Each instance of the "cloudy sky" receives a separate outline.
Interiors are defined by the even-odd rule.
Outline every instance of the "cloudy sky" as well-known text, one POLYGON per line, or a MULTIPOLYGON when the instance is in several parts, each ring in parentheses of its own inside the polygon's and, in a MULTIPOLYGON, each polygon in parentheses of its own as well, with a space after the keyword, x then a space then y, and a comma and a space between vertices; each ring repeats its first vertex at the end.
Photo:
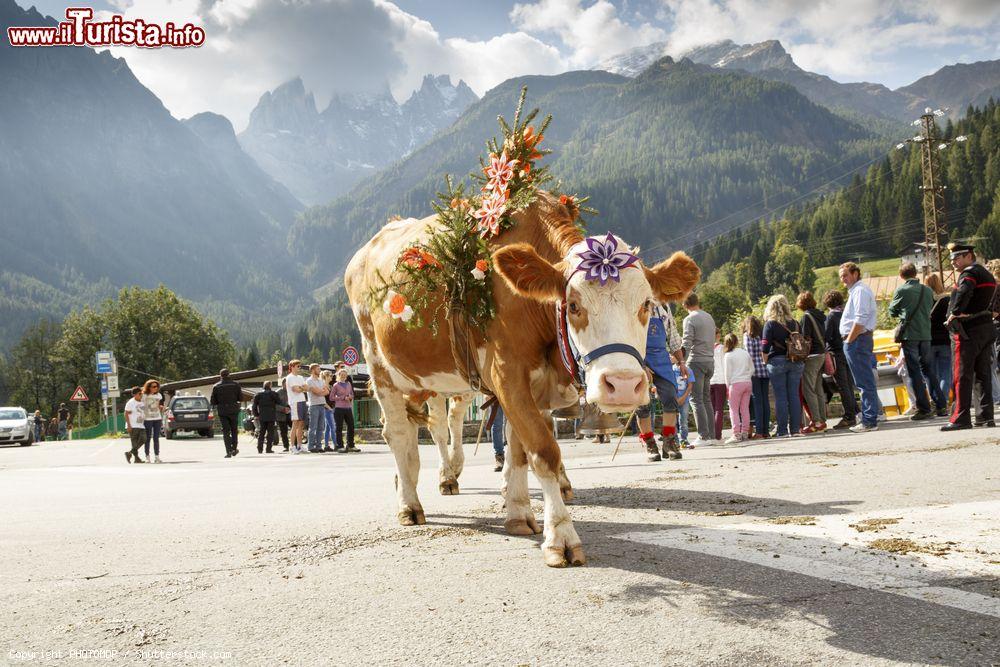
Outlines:
MULTIPOLYGON (((663 41, 673 55, 695 46, 727 38, 742 43, 779 38, 801 67, 844 81, 874 81, 895 89, 950 63, 1000 58, 1000 0, 501 0, 94 0, 94 8, 157 21, 193 22, 207 29, 206 46, 188 50, 120 48, 115 50, 178 118, 209 109, 229 116, 240 131, 261 93, 299 74, 322 106, 334 91, 352 91, 388 85, 397 99, 404 100, 428 72, 464 79, 479 95, 509 77, 526 74, 547 74, 588 67, 628 48, 663 41)), ((62 18, 67 0, 16 0, 25 6, 34 2, 41 12, 62 18)))

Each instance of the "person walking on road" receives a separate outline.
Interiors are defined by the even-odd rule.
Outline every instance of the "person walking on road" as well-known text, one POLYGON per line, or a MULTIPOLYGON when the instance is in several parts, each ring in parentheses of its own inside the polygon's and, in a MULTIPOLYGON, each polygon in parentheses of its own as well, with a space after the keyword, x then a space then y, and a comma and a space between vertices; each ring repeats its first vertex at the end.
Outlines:
POLYGON ((798 324, 792 317, 791 309, 785 296, 780 293, 771 297, 767 302, 764 313, 765 322, 762 334, 762 352, 766 361, 775 399, 777 437, 799 436, 801 424, 801 403, 799 390, 804 367, 803 361, 793 360, 789 355, 789 349, 792 345, 793 334, 801 335, 798 324))
POLYGON ((972 428, 972 397, 974 385, 979 384, 980 397, 975 426, 995 427, 992 395, 993 349, 996 334, 993 324, 992 306, 997 287, 995 277, 983 266, 977 262, 973 245, 949 244, 951 264, 960 273, 950 300, 947 323, 953 337, 956 374, 954 381, 955 401, 949 424, 941 427, 942 432, 972 428))
POLYGON ((146 439, 146 432, 144 424, 145 409, 143 403, 143 387, 135 386, 130 391, 132 398, 127 401, 124 410, 126 430, 129 435, 131 450, 124 453, 127 463, 144 463, 139 454, 139 450, 144 447, 146 439))
POLYGON ((355 427, 353 411, 353 403, 355 399, 355 394, 353 386, 349 379, 349 374, 345 367, 337 370, 336 377, 337 382, 331 387, 330 393, 334 402, 335 436, 336 449, 342 452, 357 452, 361 451, 355 446, 355 427), (345 444, 343 432, 346 424, 347 440, 345 444))
POLYGON ((713 317, 701 309, 699 298, 693 291, 684 301, 685 308, 689 311, 683 322, 683 343, 687 364, 695 371, 695 380, 691 399, 699 436, 691 445, 708 445, 716 443, 715 439, 710 380, 714 371, 714 345, 716 333, 716 326, 713 317))
POLYGON ((304 432, 308 417, 308 398, 305 378, 298 374, 301 367, 301 360, 294 359, 289 362, 288 373, 285 379, 291 419, 291 443, 292 449, 295 454, 301 453, 304 440, 304 432))
POLYGON ((44 437, 45 421, 41 414, 40 410, 36 409, 33 416, 33 433, 35 442, 44 442, 44 437))
POLYGON ((495 461, 494 472, 502 472, 505 461, 505 448, 506 444, 505 429, 505 416, 501 407, 497 403, 491 426, 491 437, 495 461))
POLYGON ((645 360, 653 389, 661 404, 662 412, 662 458, 653 431, 650 402, 636 410, 641 441, 646 445, 648 462, 656 462, 663 459, 678 460, 682 458, 677 436, 677 421, 679 409, 677 398, 677 379, 674 372, 675 360, 682 376, 688 376, 682 350, 682 342, 674 329, 671 336, 670 324, 674 316, 665 306, 658 304, 652 308, 647 326, 647 336, 645 360))
POLYGON ((835 430, 848 429, 856 424, 858 407, 855 392, 855 388, 844 351, 844 343, 839 329, 845 301, 842 293, 838 290, 832 288, 823 297, 824 306, 829 309, 826 316, 824 337, 827 351, 832 355, 835 367, 834 379, 839 393, 844 414, 839 422, 831 428, 835 430))
POLYGON ((879 404, 875 372, 876 362, 873 346, 873 333, 877 325, 877 314, 875 297, 870 287, 862 281, 860 268, 855 262, 846 262, 839 267, 839 278, 848 289, 848 298, 840 321, 839 332, 843 339, 845 356, 855 384, 861 391, 861 422, 850 428, 853 432, 860 433, 878 430, 879 404))
POLYGON ((744 321, 742 326, 743 334, 743 345, 749 354, 754 366, 754 372, 751 379, 752 387, 752 416, 754 427, 753 439, 761 439, 770 437, 770 402, 769 393, 770 379, 761 349, 761 339, 764 326, 756 316, 750 315, 744 321))
POLYGON ((277 430, 276 425, 281 399, 277 392, 273 391, 271 381, 264 381, 261 392, 254 396, 251 406, 251 412, 259 421, 257 436, 257 453, 265 453, 265 439, 266 441, 266 453, 273 453, 273 448, 277 441, 277 430))
POLYGON ((934 365, 931 347, 931 327, 930 314, 933 306, 934 292, 917 279, 917 269, 914 263, 906 262, 900 268, 899 275, 906 282, 897 288, 889 305, 889 316, 901 319, 897 333, 909 381, 914 395, 916 412, 909 418, 916 421, 934 417, 928 397, 928 389, 934 401, 937 416, 947 416, 947 395, 942 392, 934 365))
POLYGON ((309 368, 310 376, 306 381, 306 385, 308 405, 308 422, 309 426, 307 443, 309 453, 322 453, 322 439, 325 426, 325 414, 327 409, 326 397, 329 393, 329 385, 320 375, 320 364, 312 363, 309 368))
POLYGON ((281 387, 277 393, 279 397, 279 402, 277 409, 276 423, 279 431, 284 451, 288 452, 290 447, 289 438, 291 408, 289 407, 288 394, 286 386, 286 378, 282 378, 280 382, 281 387))
POLYGON ((57 440, 64 441, 68 439, 68 431, 70 423, 71 415, 65 403, 61 403, 57 412, 58 420, 57 440))
POLYGON ((150 379, 143 385, 143 393, 142 398, 144 413, 144 424, 146 432, 144 447, 147 461, 150 461, 150 446, 152 440, 154 460, 157 464, 162 463, 159 456, 163 406, 163 398, 159 391, 160 386, 158 380, 150 379))
POLYGON ((809 355, 804 363, 801 392, 811 419, 810 423, 801 430, 805 434, 824 432, 827 427, 826 397, 823 385, 823 372, 826 355, 825 334, 825 316, 817 307, 817 303, 811 291, 804 291, 798 295, 796 306, 804 314, 799 322, 801 332, 810 342, 809 355))
POLYGON ((738 337, 731 333, 725 337, 723 346, 725 351, 723 362, 723 373, 728 395, 733 434, 725 443, 732 444, 748 440, 750 433, 750 400, 752 392, 752 378, 754 370, 753 360, 747 351, 738 347, 738 337))
POLYGON ((237 382, 229 378, 229 370, 224 368, 219 371, 220 381, 213 386, 210 402, 216 409, 216 414, 221 425, 226 452, 225 458, 230 458, 238 455, 238 424, 239 406, 242 396, 242 388, 237 382))

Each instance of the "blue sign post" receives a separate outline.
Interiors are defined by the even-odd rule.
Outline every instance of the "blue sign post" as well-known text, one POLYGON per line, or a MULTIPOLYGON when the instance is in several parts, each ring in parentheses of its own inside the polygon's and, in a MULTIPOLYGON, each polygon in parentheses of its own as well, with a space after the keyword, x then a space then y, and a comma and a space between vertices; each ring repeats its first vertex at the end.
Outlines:
POLYGON ((109 351, 98 351, 96 355, 96 360, 97 374, 111 374, 113 371, 113 354, 109 351))

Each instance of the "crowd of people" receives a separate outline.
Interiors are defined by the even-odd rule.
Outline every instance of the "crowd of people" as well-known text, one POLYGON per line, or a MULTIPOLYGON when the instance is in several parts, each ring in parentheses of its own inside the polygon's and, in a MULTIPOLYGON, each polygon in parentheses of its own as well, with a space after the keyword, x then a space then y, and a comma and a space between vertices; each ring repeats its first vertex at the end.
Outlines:
MULTIPOLYGON (((651 376, 652 392, 662 405, 661 454, 650 422, 648 406, 637 411, 639 434, 652 461, 681 458, 681 449, 720 443, 727 399, 732 432, 726 443, 781 437, 798 437, 843 429, 859 433, 874 432, 885 415, 877 391, 877 364, 874 347, 877 312, 875 294, 862 278, 860 266, 849 261, 839 268, 839 277, 847 292, 832 289, 822 297, 823 310, 810 290, 801 292, 795 301, 798 319, 784 294, 773 295, 760 316, 750 315, 741 323, 741 336, 731 333, 722 338, 713 317, 703 310, 696 292, 686 297, 682 336, 677 333, 671 313, 659 305, 653 312, 648 326, 646 363, 651 376), (844 413, 836 424, 828 424, 828 402, 834 392, 825 387, 824 376, 835 386, 844 413), (693 415, 697 436, 688 439, 689 413, 693 415)), ((973 246, 951 245, 950 258, 959 278, 949 293, 936 273, 919 280, 914 263, 902 263, 899 274, 903 281, 889 303, 889 314, 900 322, 894 334, 900 350, 896 362, 911 398, 910 420, 918 421, 947 416, 943 431, 994 425, 993 405, 1000 400, 996 345, 1000 308, 994 276, 977 260, 973 246), (971 411, 974 386, 979 397, 974 422, 971 411)))
MULTIPOLYGON (((296 359, 289 362, 287 375, 280 379, 277 391, 271 381, 264 382, 260 391, 254 395, 250 404, 249 428, 255 435, 258 453, 273 453, 280 440, 285 452, 296 454, 333 452, 337 453, 360 452, 355 445, 355 427, 353 409, 355 394, 347 369, 338 363, 334 371, 322 370, 319 364, 310 364, 308 378, 300 375, 301 361, 296 359)), ((128 463, 161 462, 159 441, 165 408, 158 381, 151 379, 142 386, 132 387, 124 412, 131 449, 124 454, 128 463), (145 462, 140 455, 140 450, 144 450, 145 462)), ((239 452, 239 416, 244 396, 243 386, 230 377, 229 369, 221 369, 209 401, 221 428, 226 458, 235 457, 239 452)))
MULTIPOLYGON (((844 428, 862 434, 877 430, 885 415, 878 394, 878 372, 873 340, 878 318, 875 294, 862 278, 860 266, 850 261, 839 267, 839 278, 847 292, 831 289, 818 301, 811 291, 802 291, 795 300, 797 319, 785 294, 771 296, 760 315, 747 315, 738 332, 722 336, 713 316, 704 310, 696 292, 683 302, 688 313, 679 334, 671 310, 658 304, 650 312, 645 362, 651 379, 651 394, 662 406, 661 449, 657 443, 649 404, 636 411, 638 433, 651 461, 682 458, 681 450, 721 442, 727 402, 732 429, 726 443, 811 435, 844 428), (834 393, 839 394, 842 416, 835 424, 829 424, 828 404, 834 393), (692 416, 696 435, 688 434, 692 416)), ((993 404, 1000 401, 996 344, 1000 327, 1000 303, 993 274, 977 261, 973 246, 950 245, 950 260, 959 277, 949 292, 935 272, 920 280, 914 263, 900 265, 901 284, 893 295, 887 312, 900 323, 894 332, 900 353, 894 361, 910 397, 909 419, 918 421, 947 416, 943 431, 994 425, 993 404)), ((258 453, 272 453, 279 442, 291 453, 355 452, 353 404, 356 396, 346 368, 339 363, 332 372, 311 363, 308 376, 300 375, 301 361, 292 359, 276 390, 269 380, 252 399, 251 412, 258 453)), ((141 463, 140 449, 159 464, 160 425, 165 411, 157 380, 133 389, 124 411, 131 443, 126 460, 141 463)), ((209 399, 222 430, 226 459, 238 455, 238 418, 244 390, 223 368, 209 399)), ((492 431, 497 471, 504 465, 504 415, 498 411, 492 431)), ((57 437, 63 438, 69 421, 69 411, 62 404, 56 422, 57 437)), ((44 421, 36 410, 36 431, 43 429, 44 421)))
POLYGON ((30 419, 33 442, 43 442, 47 440, 58 441, 70 440, 70 433, 73 427, 72 415, 65 403, 61 403, 55 414, 48 420, 42 415, 41 410, 36 409, 30 419))

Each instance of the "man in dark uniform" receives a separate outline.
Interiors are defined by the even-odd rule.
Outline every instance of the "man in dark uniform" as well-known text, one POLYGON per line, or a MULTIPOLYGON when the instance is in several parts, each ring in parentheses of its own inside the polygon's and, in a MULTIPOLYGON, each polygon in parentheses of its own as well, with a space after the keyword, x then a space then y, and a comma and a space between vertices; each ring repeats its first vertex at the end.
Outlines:
POLYGON ((257 449, 258 453, 264 453, 265 437, 266 435, 266 453, 273 453, 273 447, 278 441, 276 422, 281 401, 280 395, 272 390, 272 381, 265 381, 263 385, 263 390, 255 396, 252 402, 252 414, 259 419, 260 423, 258 434, 257 449))
POLYGON ((226 459, 238 454, 237 444, 239 403, 242 397, 242 390, 240 385, 229 377, 229 370, 224 368, 220 370, 220 381, 213 386, 210 402, 216 409, 216 413, 223 431, 223 437, 226 450, 226 459))
POLYGON ((971 407, 974 383, 979 383, 981 395, 975 426, 994 426, 991 377, 992 347, 996 334, 992 325, 991 305, 996 291, 996 280, 988 270, 976 261, 973 246, 952 243, 949 247, 952 265, 960 273, 950 299, 947 324, 953 338, 955 367, 954 382, 955 402, 949 425, 941 427, 942 432, 972 428, 971 407))

